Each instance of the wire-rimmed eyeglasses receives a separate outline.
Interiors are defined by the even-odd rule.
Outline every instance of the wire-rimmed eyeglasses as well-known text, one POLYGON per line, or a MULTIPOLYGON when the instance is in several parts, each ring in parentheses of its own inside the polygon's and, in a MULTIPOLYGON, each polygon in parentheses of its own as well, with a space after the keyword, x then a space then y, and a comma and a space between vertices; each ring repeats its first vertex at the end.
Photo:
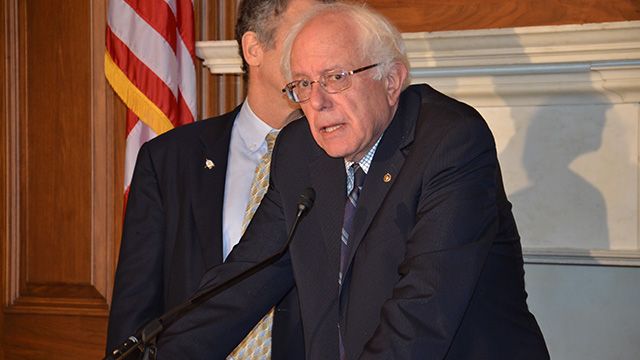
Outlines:
POLYGON ((286 93, 290 100, 297 103, 303 102, 309 99, 311 95, 312 87, 313 83, 319 83, 322 88, 328 93, 333 94, 341 92, 345 90, 351 86, 351 75, 367 70, 380 65, 380 63, 376 63, 353 70, 349 71, 341 70, 333 70, 321 75, 318 80, 313 80, 305 79, 295 80, 285 85, 281 92, 286 93))

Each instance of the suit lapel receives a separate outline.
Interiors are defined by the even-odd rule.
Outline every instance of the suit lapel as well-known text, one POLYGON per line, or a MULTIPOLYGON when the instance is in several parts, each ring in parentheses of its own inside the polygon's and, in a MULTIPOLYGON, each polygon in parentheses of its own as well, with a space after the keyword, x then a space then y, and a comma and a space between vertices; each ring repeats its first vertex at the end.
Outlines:
POLYGON ((349 241, 349 255, 347 261, 349 269, 358 247, 388 192, 391 188, 400 172, 405 159, 407 148, 413 141, 416 121, 420 110, 420 96, 411 91, 405 91, 401 97, 398 109, 391 123, 385 132, 379 144, 365 181, 362 193, 359 199, 354 221, 354 232, 349 241))
POLYGON ((199 137, 202 153, 195 160, 194 168, 196 173, 191 184, 190 191, 195 221, 203 254, 211 254, 204 257, 207 269, 222 262, 222 221, 224 194, 224 187, 226 176, 227 163, 232 127, 240 107, 237 107, 234 111, 209 120, 202 120, 206 122, 202 132, 199 137))
POLYGON ((311 182, 316 192, 316 202, 315 207, 322 210, 318 218, 329 260, 329 266, 331 271, 335 271, 336 280, 337 279, 339 267, 340 241, 342 223, 344 208, 344 204, 346 197, 346 175, 344 169, 344 163, 341 158, 337 159, 329 157, 325 154, 323 150, 318 147, 314 158, 309 162, 311 182))

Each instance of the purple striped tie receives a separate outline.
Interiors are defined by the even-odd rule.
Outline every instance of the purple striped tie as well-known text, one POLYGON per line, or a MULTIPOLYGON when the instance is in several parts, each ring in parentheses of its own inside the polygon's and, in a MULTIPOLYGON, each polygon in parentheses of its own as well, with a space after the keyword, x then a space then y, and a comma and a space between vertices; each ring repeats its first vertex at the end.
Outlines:
MULTIPOLYGON (((349 238, 353 231, 353 220, 356 209, 359 196, 363 186, 366 175, 358 163, 353 163, 349 169, 348 176, 353 178, 353 187, 347 196, 347 200, 345 205, 344 218, 341 239, 340 264, 338 283, 340 292, 342 290, 343 276, 347 270, 347 261, 349 253, 349 238)), ((339 334, 340 359, 345 360, 345 355, 344 346, 342 340, 342 332, 338 323, 339 334)))

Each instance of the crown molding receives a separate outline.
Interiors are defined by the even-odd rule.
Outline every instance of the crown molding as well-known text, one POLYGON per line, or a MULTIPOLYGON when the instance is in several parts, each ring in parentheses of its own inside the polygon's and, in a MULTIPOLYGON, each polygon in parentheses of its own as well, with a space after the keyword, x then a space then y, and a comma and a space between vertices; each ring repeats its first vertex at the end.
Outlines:
POLYGON ((207 67, 212 74, 241 74, 242 72, 241 68, 242 62, 238 52, 237 42, 234 40, 222 40, 218 41, 196 41, 196 55, 203 60, 203 65, 207 67))
POLYGON ((505 65, 522 65, 543 64, 624 60, 640 59, 640 21, 598 23, 579 25, 541 26, 480 30, 431 32, 432 33, 408 33, 403 35, 407 45, 407 51, 412 67, 421 68, 446 67, 469 67, 505 65))
MULTIPOLYGON (((585 94, 597 94, 603 102, 612 103, 640 102, 640 21, 629 21, 578 25, 547 26, 478 30, 408 33, 403 34, 411 67, 412 83, 428 83, 441 91, 476 106, 533 105, 556 103, 560 104, 589 102, 593 104, 593 98, 586 100, 585 94)), ((202 41, 197 43, 197 52, 211 72, 217 74, 241 74, 241 63, 236 42, 232 40, 219 41, 202 41)))
POLYGON ((636 250, 604 250, 582 249, 541 248, 526 248, 522 250, 525 263, 530 264, 576 265, 599 266, 611 266, 640 267, 640 251, 636 250))

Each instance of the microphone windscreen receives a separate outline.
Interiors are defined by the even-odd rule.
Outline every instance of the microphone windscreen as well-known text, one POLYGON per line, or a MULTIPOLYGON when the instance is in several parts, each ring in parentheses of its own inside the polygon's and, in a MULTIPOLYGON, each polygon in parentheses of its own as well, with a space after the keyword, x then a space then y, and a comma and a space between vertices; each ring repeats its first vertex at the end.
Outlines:
POLYGON ((298 204, 298 208, 301 210, 307 210, 307 211, 313 206, 315 199, 315 191, 312 187, 308 187, 301 193, 298 204))

